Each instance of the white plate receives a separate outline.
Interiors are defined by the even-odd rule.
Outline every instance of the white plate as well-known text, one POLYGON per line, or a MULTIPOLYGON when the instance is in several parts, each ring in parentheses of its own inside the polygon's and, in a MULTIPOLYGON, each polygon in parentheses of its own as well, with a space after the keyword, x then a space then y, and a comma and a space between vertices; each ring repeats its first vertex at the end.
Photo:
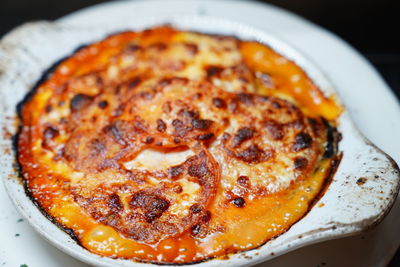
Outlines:
MULTIPOLYGON (((359 56, 346 46, 325 33, 300 20, 273 8, 261 7, 254 3, 232 2, 214 2, 175 1, 171 2, 132 2, 118 3, 107 4, 73 16, 62 20, 63 24, 85 25, 96 24, 98 17, 102 18, 102 22, 120 20, 123 14, 158 15, 188 13, 197 13, 223 17, 255 26, 272 33, 284 39, 316 62, 325 73, 329 73, 332 80, 360 128, 372 140, 395 158, 399 159, 395 145, 395 138, 399 131, 400 124, 396 120, 400 118, 398 105, 378 76, 359 56), (385 121, 372 121, 374 116, 385 117, 385 121), (331 51, 335 51, 335 55, 331 55, 331 51), (368 125, 362 121, 369 121, 368 125), (364 129, 370 125, 369 130, 364 129), (358 114, 358 110, 364 113, 358 114)), ((382 260, 387 259, 398 246, 398 234, 394 235, 396 229, 390 229, 398 222, 390 217, 400 210, 396 207, 390 216, 373 232, 368 234, 364 240, 357 238, 346 239, 352 245, 344 244, 344 240, 328 242, 291 253, 267 263, 272 266, 285 265, 315 266, 324 262, 336 266, 350 265, 355 266, 374 266, 383 264, 382 260), (353 250, 355 246, 362 252, 362 256, 353 250), (379 244, 383 239, 392 237, 383 244, 379 244), (378 245, 374 250, 373 244, 378 245)), ((7 249, 7 257, 20 251, 24 251, 23 257, 31 255, 25 251, 32 251, 31 261, 21 262, 23 258, 18 254, 17 262, 10 266, 16 266, 23 263, 33 266, 35 258, 39 266, 49 266, 60 265, 59 259, 53 257, 62 257, 62 253, 48 254, 47 247, 40 249, 32 243, 30 248, 18 247, 18 250, 7 249)), ((5 244, 15 243, 17 238, 21 241, 23 234, 5 243, 7 239, 1 237, 0 245, 5 249, 5 244)), ((69 262, 67 257, 65 266, 77 266, 76 262, 69 262)), ((38 242, 37 238, 24 241, 23 243, 38 242)), ((4 254, 0 254, 1 260, 4 254)))

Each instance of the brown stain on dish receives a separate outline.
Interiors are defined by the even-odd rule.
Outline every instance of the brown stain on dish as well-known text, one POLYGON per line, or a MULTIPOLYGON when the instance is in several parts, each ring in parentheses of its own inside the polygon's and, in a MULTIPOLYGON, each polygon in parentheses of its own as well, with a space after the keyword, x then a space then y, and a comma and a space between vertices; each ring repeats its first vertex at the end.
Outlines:
POLYGON ((361 177, 359 178, 358 178, 356 182, 358 186, 359 185, 360 186, 365 184, 368 180, 366 177, 361 177))

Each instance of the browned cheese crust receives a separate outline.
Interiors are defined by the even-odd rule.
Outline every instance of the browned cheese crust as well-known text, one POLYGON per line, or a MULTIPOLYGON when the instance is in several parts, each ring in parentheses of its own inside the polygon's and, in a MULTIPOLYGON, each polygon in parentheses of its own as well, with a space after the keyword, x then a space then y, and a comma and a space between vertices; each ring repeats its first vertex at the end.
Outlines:
MULTIPOLYGON (((316 88, 300 68, 265 46, 252 42, 243 42, 233 38, 177 31, 167 26, 136 33, 130 32, 118 34, 82 49, 58 66, 48 80, 40 84, 32 98, 25 102, 22 109, 22 126, 18 142, 19 160, 28 190, 40 207, 59 224, 72 230, 83 246, 98 254, 148 261, 178 263, 195 261, 257 246, 287 229, 306 212, 312 200, 320 191, 325 178, 310 178, 322 161, 327 143, 327 121, 333 124, 339 108, 316 88), (258 231, 241 233, 248 236, 250 246, 230 238, 241 226, 230 224, 237 219, 237 210, 243 209, 242 216, 261 216, 262 210, 269 206, 272 218, 259 217, 266 230, 275 221, 283 222, 271 234, 258 231), (281 203, 288 203, 296 196, 295 192, 311 184, 315 187, 298 211, 292 204, 283 207, 281 203), (268 72, 250 57, 258 51, 275 58, 268 72), (102 226, 106 226, 110 234, 99 241, 95 235, 102 226), (290 220, 279 219, 280 214, 292 212, 296 215, 290 220), (302 86, 302 93, 292 93, 295 86, 302 86), (172 253, 165 250, 167 243, 174 248, 172 253), (139 256, 138 249, 144 249, 146 255, 139 256), (94 241, 108 245, 94 245, 94 241), (115 242, 106 241, 111 236, 115 242), (297 78, 302 84, 295 84, 297 78)), ((249 227, 244 219, 242 227, 249 227)))

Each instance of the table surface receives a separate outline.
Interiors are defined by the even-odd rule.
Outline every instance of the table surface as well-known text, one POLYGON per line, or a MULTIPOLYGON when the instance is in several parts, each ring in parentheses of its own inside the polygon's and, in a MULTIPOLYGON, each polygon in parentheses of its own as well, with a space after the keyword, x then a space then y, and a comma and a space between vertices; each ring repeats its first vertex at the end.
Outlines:
MULTIPOLYGON (((400 38, 394 38, 395 26, 398 23, 396 13, 400 6, 400 1, 384 0, 365 0, 361 3, 357 1, 337 0, 327 0, 323 1, 313 0, 295 1, 281 0, 264 1, 292 11, 333 32, 348 42, 358 50, 377 68, 399 99, 400 97, 400 38)), ((107 1, 103 0, 61 0, 57 1, 47 0, 0 0, 0 37, 21 23, 34 20, 52 20, 87 6, 107 1)), ((389 265, 391 267, 400 266, 400 249, 389 265)))

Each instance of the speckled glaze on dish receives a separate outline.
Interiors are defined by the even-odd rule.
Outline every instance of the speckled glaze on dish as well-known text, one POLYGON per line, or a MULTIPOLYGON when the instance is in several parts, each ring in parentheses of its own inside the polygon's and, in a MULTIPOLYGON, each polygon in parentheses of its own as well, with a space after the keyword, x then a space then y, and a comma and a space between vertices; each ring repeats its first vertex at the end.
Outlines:
MULTIPOLYGON (((174 17, 139 19, 112 24, 107 27, 75 27, 57 23, 40 22, 28 24, 17 29, 5 37, 0 45, 0 103, 2 110, 0 117, 1 129, 3 137, 2 144, 3 153, 0 157, 0 169, 7 190, 12 200, 18 209, 28 220, 36 230, 57 247, 69 254, 83 261, 98 266, 148 266, 149 264, 134 263, 133 261, 105 258, 91 253, 81 247, 65 233, 47 219, 24 193, 24 188, 16 176, 16 172, 13 166, 15 160, 12 148, 12 136, 15 132, 16 105, 33 86, 44 70, 60 59, 68 55, 80 45, 98 40, 110 33, 127 29, 140 29, 167 22, 178 28, 190 30, 229 35, 235 35, 243 39, 254 39, 268 44, 280 53, 293 60, 303 68, 320 88, 327 94, 333 93, 333 87, 314 65, 281 41, 266 33, 237 23, 204 16, 198 17, 181 17, 174 17)), ((274 257, 305 245, 357 233, 372 227, 381 221, 395 200, 399 186, 399 171, 393 160, 365 139, 355 128, 348 115, 345 111, 339 119, 339 130, 343 135, 343 139, 340 143, 340 149, 343 153, 343 159, 331 183, 324 194, 305 217, 290 228, 287 232, 257 249, 232 255, 226 260, 213 259, 196 265, 216 266, 222 264, 233 266, 248 266, 274 257)))

